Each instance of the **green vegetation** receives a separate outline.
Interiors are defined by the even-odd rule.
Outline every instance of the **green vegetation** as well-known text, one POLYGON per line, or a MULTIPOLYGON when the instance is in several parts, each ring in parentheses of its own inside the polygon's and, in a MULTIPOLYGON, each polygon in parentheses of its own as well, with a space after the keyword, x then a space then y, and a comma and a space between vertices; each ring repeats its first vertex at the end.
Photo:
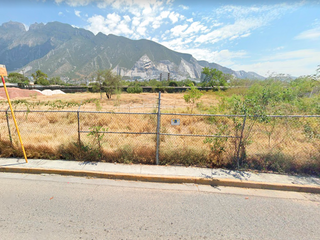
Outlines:
POLYGON ((114 93, 121 88, 121 83, 122 81, 121 76, 117 75, 114 73, 113 73, 111 69, 108 69, 104 70, 98 70, 94 76, 95 76, 97 83, 95 86, 95 91, 98 87, 100 91, 101 94, 102 87, 106 93, 107 98, 110 99, 114 93))
POLYGON ((9 73, 8 76, 8 82, 13 83, 29 84, 29 79, 23 75, 19 73, 9 73))
POLYGON ((320 98, 320 81, 308 76, 307 76, 288 81, 283 81, 273 78, 269 78, 263 81, 256 82, 244 92, 228 96, 228 93, 224 94, 221 94, 221 100, 220 109, 222 113, 224 113, 258 115, 272 115, 305 114, 309 115, 316 114, 320 114, 320 106, 319 102, 320 98))
POLYGON ((32 76, 34 80, 35 85, 36 84, 43 85, 50 85, 47 74, 43 73, 41 70, 37 70, 36 73, 33 73, 32 76))
POLYGON ((169 80, 171 81, 162 80, 164 81, 159 81, 155 79, 149 79, 151 80, 137 81, 133 82, 127 81, 124 82, 124 85, 131 86, 138 85, 142 87, 143 86, 153 87, 155 89, 165 89, 168 87, 176 87, 176 86, 180 87, 184 86, 188 86, 191 84, 197 85, 195 82, 190 80, 191 79, 186 79, 181 81, 169 80))
POLYGON ((139 93, 143 92, 142 86, 141 88, 138 84, 136 84, 133 86, 128 87, 127 92, 130 93, 139 93))
POLYGON ((191 105, 190 113, 191 112, 192 114, 193 110, 193 109, 198 99, 199 100, 203 94, 193 85, 195 84, 190 84, 190 89, 187 90, 185 95, 183 96, 185 101, 191 105))
POLYGON ((204 77, 202 81, 202 86, 209 87, 227 86, 227 75, 223 73, 223 72, 216 69, 211 69, 207 67, 204 67, 202 73, 204 76, 204 77))
POLYGON ((52 85, 66 85, 65 82, 64 82, 59 78, 61 77, 53 77, 49 80, 49 84, 52 85))
MULTIPOLYGON (((178 116, 182 123, 178 126, 171 126, 172 116, 163 114, 161 118, 161 132, 179 135, 205 135, 210 137, 195 137, 162 135, 160 147, 160 164, 172 164, 193 165, 205 167, 220 167, 232 169, 256 169, 262 171, 274 171, 284 173, 303 173, 315 175, 320 175, 320 127, 320 118, 312 117, 306 117, 274 118, 267 115, 320 115, 320 68, 314 76, 303 76, 296 79, 289 79, 282 76, 274 76, 262 81, 241 81, 247 84, 245 88, 230 88, 224 91, 199 91, 195 85, 189 80, 190 88, 183 94, 165 94, 173 102, 179 98, 179 104, 184 101, 190 104, 192 113, 198 113, 193 117, 188 114, 178 116), (216 114, 214 117, 199 114, 216 114)), ((98 114, 81 114, 81 126, 90 132, 87 136, 82 135, 80 145, 76 140, 76 134, 71 138, 55 144, 56 150, 43 147, 43 151, 30 145, 26 147, 29 156, 72 159, 87 159, 93 161, 99 161, 154 164, 155 154, 154 135, 127 135, 122 138, 117 135, 106 133, 106 128, 109 132, 118 131, 126 131, 139 133, 154 132, 156 128, 155 119, 148 116, 134 115, 127 117, 122 114, 98 114)), ((20 117, 21 121, 33 127, 40 125, 42 131, 46 126, 46 139, 52 127, 65 124, 65 128, 76 129, 77 120, 76 115, 61 113, 49 113, 42 117, 41 123, 31 111, 20 117)), ((29 102, 25 100, 14 100, 13 106, 26 105, 28 110, 44 104, 53 109, 60 109, 80 105, 76 102, 58 100, 49 102, 29 102)), ((2 141, 0 145, 0 156, 17 156, 23 153, 2 141)), ((167 89, 176 82, 149 80, 146 84, 153 84, 156 89, 167 89)), ((82 105, 94 102, 98 111, 104 103, 119 104, 119 101, 103 101, 93 98, 83 101, 82 105)), ((140 98, 143 102, 148 97, 144 95, 140 96, 125 94, 121 98, 128 98, 126 105, 140 98)), ((128 92, 138 92, 144 82, 131 82, 128 92)), ((188 113, 187 109, 169 109, 163 110, 167 113, 188 113)), ((43 144, 40 136, 29 141, 29 143, 43 144)), ((52 139, 57 139, 53 134, 52 139)))

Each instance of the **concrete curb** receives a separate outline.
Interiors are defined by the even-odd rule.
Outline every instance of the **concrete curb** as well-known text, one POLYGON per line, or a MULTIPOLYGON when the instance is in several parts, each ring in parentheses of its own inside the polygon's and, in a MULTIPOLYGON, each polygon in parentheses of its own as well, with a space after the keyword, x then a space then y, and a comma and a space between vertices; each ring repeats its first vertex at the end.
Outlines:
POLYGON ((320 187, 308 185, 289 184, 269 183, 265 182, 243 181, 235 179, 207 178, 196 177, 178 176, 149 175, 143 174, 135 174, 119 173, 109 172, 93 171, 77 170, 55 169, 31 168, 3 167, 0 167, 0 172, 22 173, 37 174, 54 174, 74 176, 81 176, 98 178, 113 179, 123 180, 140 181, 150 182, 173 183, 189 183, 205 185, 218 186, 240 187, 243 188, 266 189, 271 190, 292 191, 299 192, 312 193, 316 193, 320 194, 320 187))

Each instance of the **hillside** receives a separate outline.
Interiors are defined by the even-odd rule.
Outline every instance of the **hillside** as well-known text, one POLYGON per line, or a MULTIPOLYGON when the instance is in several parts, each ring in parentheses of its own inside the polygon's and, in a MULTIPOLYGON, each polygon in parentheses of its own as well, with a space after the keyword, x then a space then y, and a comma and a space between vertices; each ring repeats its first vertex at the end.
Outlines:
POLYGON ((85 78, 98 69, 104 69, 111 68, 122 76, 148 78, 146 79, 159 78, 160 73, 169 73, 172 78, 180 79, 189 78, 200 78, 203 67, 212 67, 240 78, 264 78, 255 73, 249 73, 242 71, 238 72, 214 63, 209 63, 205 61, 197 61, 192 55, 173 51, 155 42, 143 39, 139 40, 133 40, 123 37, 110 34, 106 35, 101 33, 95 35, 91 32, 84 29, 75 28, 70 25, 57 22, 52 22, 45 24, 33 24, 27 31, 22 23, 11 22, 0 25, 0 58, 7 67, 7 71, 22 71, 26 76, 30 75, 39 69, 51 76, 58 76, 79 79, 85 78))

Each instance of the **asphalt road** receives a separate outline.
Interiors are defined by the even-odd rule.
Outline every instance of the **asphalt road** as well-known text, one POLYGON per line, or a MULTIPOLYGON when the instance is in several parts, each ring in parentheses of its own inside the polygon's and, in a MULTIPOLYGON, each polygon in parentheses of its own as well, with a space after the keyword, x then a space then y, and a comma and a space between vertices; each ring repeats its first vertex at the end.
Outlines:
POLYGON ((131 182, 46 175, 35 175, 0 173, 0 239, 119 239, 309 239, 320 239, 320 195, 262 190, 253 190, 226 188, 217 188, 206 186, 131 182))

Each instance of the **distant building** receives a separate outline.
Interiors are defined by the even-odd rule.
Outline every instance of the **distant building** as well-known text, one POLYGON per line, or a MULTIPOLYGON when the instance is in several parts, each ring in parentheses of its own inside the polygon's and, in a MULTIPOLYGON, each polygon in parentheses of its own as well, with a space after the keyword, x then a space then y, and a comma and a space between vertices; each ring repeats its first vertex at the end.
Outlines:
POLYGON ((170 73, 168 72, 160 72, 159 79, 161 81, 165 81, 169 79, 170 79, 170 73))

